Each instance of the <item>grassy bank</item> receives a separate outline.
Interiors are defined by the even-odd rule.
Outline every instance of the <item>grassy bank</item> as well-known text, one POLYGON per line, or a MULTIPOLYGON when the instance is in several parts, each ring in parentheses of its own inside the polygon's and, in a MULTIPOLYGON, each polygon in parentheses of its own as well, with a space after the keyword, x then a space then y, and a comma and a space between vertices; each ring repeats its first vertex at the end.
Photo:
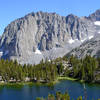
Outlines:
POLYGON ((33 86, 34 85, 39 86, 43 85, 48 86, 52 86, 59 82, 61 80, 65 80, 78 81, 82 83, 85 81, 83 80, 79 80, 74 78, 62 76, 58 76, 56 80, 48 83, 34 82, 23 82, 9 83, 10 82, 6 83, 0 83, 0 86, 12 87, 16 86, 14 87, 21 87, 25 85, 33 86))
POLYGON ((69 77, 63 77, 65 76, 60 77, 60 76, 56 79, 61 80, 67 80, 76 81, 77 79, 69 77))
POLYGON ((77 81, 81 83, 84 83, 85 81, 84 80, 80 80, 78 79, 65 76, 60 76, 56 79, 59 81, 60 80, 64 80, 77 81))
POLYGON ((33 82, 25 82, 11 83, 0 83, 0 89, 1 87, 14 88, 21 88, 26 85, 31 86, 29 87, 34 86, 51 86, 49 87, 55 86, 53 85, 57 83, 57 81, 52 81, 54 82, 47 83, 33 82))

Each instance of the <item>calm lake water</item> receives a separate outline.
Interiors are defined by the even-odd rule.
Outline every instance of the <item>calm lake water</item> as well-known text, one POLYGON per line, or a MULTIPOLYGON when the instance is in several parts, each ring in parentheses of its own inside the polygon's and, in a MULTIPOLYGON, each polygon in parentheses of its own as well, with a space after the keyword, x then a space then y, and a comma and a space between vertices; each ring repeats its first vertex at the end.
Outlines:
MULTIPOLYGON (((26 85, 21 88, 16 89, 18 88, 13 89, 15 88, 9 88, 5 87, 1 89, 0 90, 0 100, 35 100, 36 97, 48 97, 46 96, 50 93, 55 94, 57 90, 58 91, 59 91, 63 93, 66 91, 68 91, 69 95, 70 93, 71 99, 74 98, 74 100, 76 100, 76 98, 80 96, 80 95, 84 97, 84 85, 78 82, 75 82, 67 80, 63 80, 61 81, 52 87, 53 88, 46 86, 31 86, 31 87, 26 85)), ((99 97, 100 99, 100 85, 94 85, 86 84, 85 87, 86 85, 87 95, 87 100, 94 100, 92 99, 97 100, 99 97)))

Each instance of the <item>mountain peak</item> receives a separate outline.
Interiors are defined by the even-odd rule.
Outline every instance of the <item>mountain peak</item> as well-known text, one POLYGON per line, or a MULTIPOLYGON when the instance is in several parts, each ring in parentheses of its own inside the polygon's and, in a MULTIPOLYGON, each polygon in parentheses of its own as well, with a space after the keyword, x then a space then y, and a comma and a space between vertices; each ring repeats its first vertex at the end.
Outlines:
POLYGON ((89 16, 88 18, 94 21, 100 21, 100 9, 96 10, 95 12, 90 15, 89 16))
POLYGON ((73 14, 70 14, 66 17, 75 18, 79 18, 77 16, 73 14))
POLYGON ((6 27, 4 32, 0 40, 0 51, 4 53, 1 54, 3 54, 1 58, 8 59, 17 59, 19 63, 24 64, 26 63, 35 64, 39 63, 43 58, 45 60, 46 58, 51 59, 55 59, 55 58, 64 56, 67 53, 72 49, 82 43, 82 41, 86 40, 88 36, 93 36, 96 32, 95 26, 92 20, 89 20, 85 18, 80 18, 72 14, 67 15, 69 16, 64 17, 59 15, 55 13, 51 13, 39 11, 40 12, 33 13, 35 12, 30 13, 27 15, 12 22, 6 27))

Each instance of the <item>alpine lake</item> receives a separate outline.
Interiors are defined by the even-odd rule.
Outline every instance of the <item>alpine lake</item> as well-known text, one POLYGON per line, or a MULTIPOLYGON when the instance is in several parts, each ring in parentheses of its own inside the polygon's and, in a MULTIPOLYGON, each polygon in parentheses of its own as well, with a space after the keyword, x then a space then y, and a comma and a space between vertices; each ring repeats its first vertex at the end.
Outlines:
POLYGON ((21 85, 17 86, 19 85, 11 86, 8 85, 4 86, 0 86, 0 100, 34 100, 38 97, 47 97, 49 93, 52 94, 54 94, 55 95, 58 90, 59 92, 63 93, 67 91, 69 93, 71 100, 73 100, 71 99, 75 100, 80 96, 82 96, 84 98, 86 95, 87 99, 88 100, 98 100, 96 99, 100 98, 100 85, 98 84, 94 84, 82 83, 77 81, 65 80, 60 80, 60 81, 56 83, 56 84, 52 86, 44 85, 40 85, 34 84, 28 85, 24 84, 26 85, 21 85))

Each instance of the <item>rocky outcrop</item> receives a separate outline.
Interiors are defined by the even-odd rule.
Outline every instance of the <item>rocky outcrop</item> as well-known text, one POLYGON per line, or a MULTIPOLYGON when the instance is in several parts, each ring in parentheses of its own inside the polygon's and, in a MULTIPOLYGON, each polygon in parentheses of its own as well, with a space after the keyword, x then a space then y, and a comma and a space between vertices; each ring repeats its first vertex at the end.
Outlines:
POLYGON ((93 22, 94 22, 95 27, 96 31, 94 35, 95 36, 93 36, 88 39, 78 47, 74 49, 67 54, 67 56, 69 56, 73 55, 79 57, 77 58, 82 58, 86 56, 86 55, 90 55, 94 57, 100 57, 100 10, 97 10, 96 12, 92 14, 88 17, 86 18, 92 21, 93 22))
POLYGON ((79 58, 83 58, 87 55, 91 55, 93 57, 97 57, 95 58, 100 57, 100 35, 98 34, 96 35, 95 36, 95 37, 83 43, 83 44, 69 52, 67 55, 68 56, 69 56, 73 55, 78 57, 79 58))
POLYGON ((83 44, 69 52, 67 55, 68 56, 74 55, 75 56, 79 58, 83 58, 87 55, 90 55, 94 57, 100 57, 100 36, 98 33, 95 37, 83 43, 83 44))
POLYGON ((0 41, 0 50, 2 53, 2 58, 7 59, 17 59, 19 63, 23 64, 26 63, 35 64, 39 63, 42 59, 46 59, 46 58, 50 59, 54 59, 60 56, 63 56, 68 52, 75 47, 80 45, 81 44, 87 39, 97 33, 97 27, 95 26, 91 16, 87 18, 88 17, 82 17, 80 18, 72 14, 69 15, 65 17, 63 16, 59 16, 59 15, 55 13, 50 13, 38 12, 36 13, 31 13, 10 23, 5 29, 0 41))
POLYGON ((90 15, 89 16, 88 18, 92 20, 93 21, 100 21, 100 9, 97 10, 97 11, 90 15))

